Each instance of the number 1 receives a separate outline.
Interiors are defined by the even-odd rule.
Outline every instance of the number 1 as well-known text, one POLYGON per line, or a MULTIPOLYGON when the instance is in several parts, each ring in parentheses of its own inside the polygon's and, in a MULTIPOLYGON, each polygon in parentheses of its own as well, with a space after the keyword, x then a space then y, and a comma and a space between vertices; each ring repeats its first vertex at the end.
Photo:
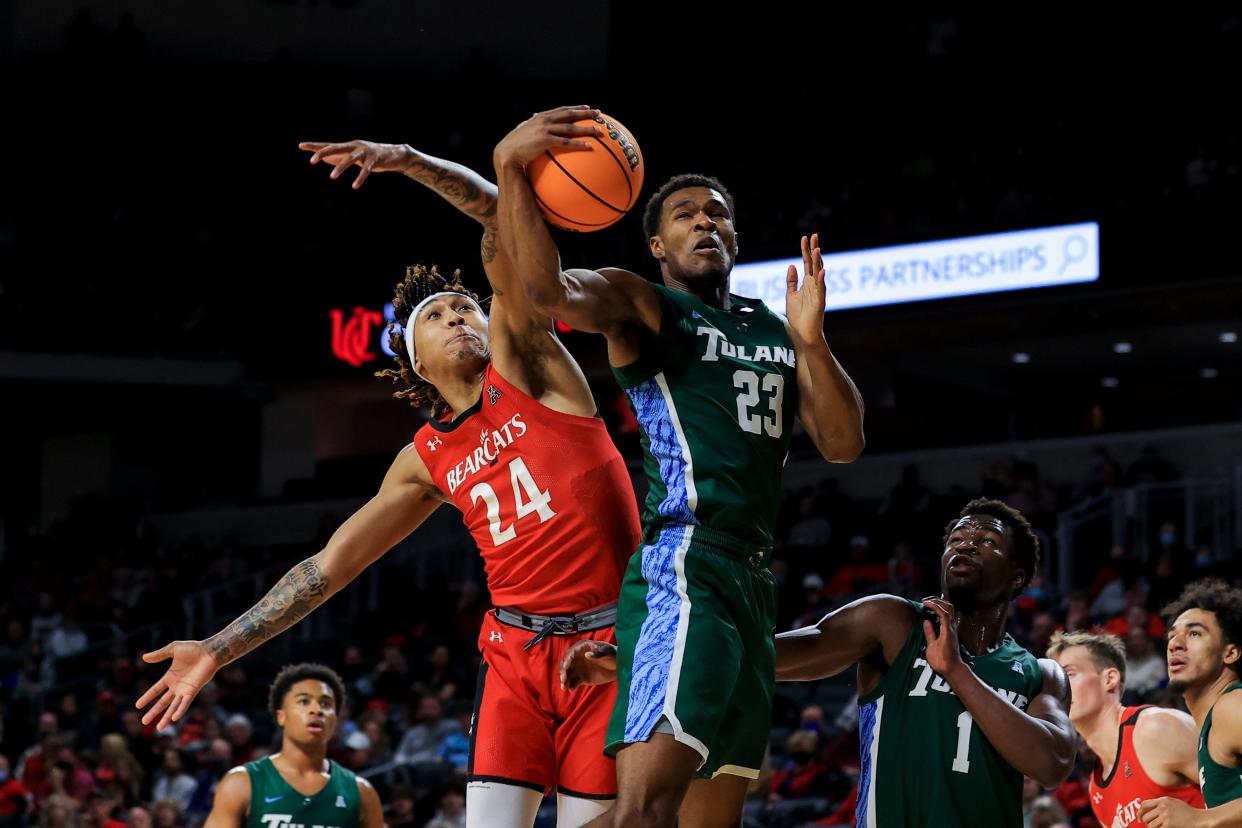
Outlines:
POLYGON ((963 773, 969 773, 970 763, 968 758, 970 738, 973 720, 969 711, 962 711, 957 720, 958 737, 957 742, 957 751, 952 766, 952 771, 963 773))

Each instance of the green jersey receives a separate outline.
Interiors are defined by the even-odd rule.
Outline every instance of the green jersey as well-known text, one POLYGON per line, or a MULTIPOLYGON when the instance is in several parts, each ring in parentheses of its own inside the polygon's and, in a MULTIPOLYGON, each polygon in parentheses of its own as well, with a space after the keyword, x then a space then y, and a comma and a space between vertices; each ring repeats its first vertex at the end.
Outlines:
POLYGON ((641 429, 649 488, 642 514, 645 542, 654 543, 666 523, 701 525, 762 547, 771 547, 781 493, 781 472, 788 453, 797 401, 796 356, 783 319, 759 301, 730 295, 730 310, 711 307, 690 294, 655 285, 663 310, 658 340, 635 363, 612 370, 629 397, 641 429))
MULTIPOLYGON (((971 716, 943 678, 933 672, 925 660, 926 644, 921 622, 936 618, 920 604, 910 601, 916 613, 907 643, 878 686, 860 699, 861 769, 856 810, 856 826, 870 828, 960 828, 978 826, 1021 828, 1023 821, 1021 803, 1023 775, 1006 762, 974 724, 971 716)), ((974 674, 1016 708, 1024 711, 1043 686, 1038 660, 1006 634, 997 650, 973 657, 962 654, 974 674)))
MULTIPOLYGON (((1224 766, 1212 759, 1208 749, 1208 738, 1212 722, 1212 710, 1209 710, 1201 730, 1198 748, 1199 780, 1203 797, 1207 807, 1211 808, 1242 798, 1242 768, 1224 766)), ((1228 686, 1222 694, 1242 689, 1242 683, 1235 683, 1228 686)))
POLYGON ((361 821, 361 801, 356 777, 353 772, 329 760, 330 777, 326 785, 314 795, 307 796, 297 791, 284 779, 268 757, 245 764, 251 786, 250 806, 244 828, 357 828, 361 821))

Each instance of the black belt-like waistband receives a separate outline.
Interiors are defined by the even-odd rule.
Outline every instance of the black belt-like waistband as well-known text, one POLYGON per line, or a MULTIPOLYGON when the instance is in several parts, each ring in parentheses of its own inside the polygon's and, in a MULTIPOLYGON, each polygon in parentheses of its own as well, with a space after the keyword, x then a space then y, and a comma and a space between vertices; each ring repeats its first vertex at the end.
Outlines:
POLYGON ((508 607, 497 607, 492 611, 497 620, 505 624, 536 632, 536 636, 525 645, 523 649, 529 649, 536 645, 549 635, 565 635, 605 628, 615 624, 617 607, 615 602, 607 605, 578 614, 546 616, 525 612, 518 608, 508 607))

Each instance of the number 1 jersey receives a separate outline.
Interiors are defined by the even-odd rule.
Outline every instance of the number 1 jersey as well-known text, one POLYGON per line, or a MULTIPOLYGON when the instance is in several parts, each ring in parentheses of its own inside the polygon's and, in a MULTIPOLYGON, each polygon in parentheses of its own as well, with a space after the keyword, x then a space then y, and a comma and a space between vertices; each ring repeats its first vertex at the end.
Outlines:
POLYGON ((515 606, 535 614, 563 614, 579 612, 617 601, 624 567, 640 541, 637 505, 626 466, 599 418, 577 416, 549 409, 509 383, 489 363, 485 375, 479 402, 452 421, 431 420, 415 435, 415 445, 437 487, 456 504, 482 555, 494 605, 515 606))
MULTIPOLYGON (((861 763, 855 822, 861 828, 965 828, 975 826, 1022 828, 1022 777, 987 740, 946 681, 928 666, 922 621, 935 619, 920 603, 910 602, 914 611, 911 629, 905 646, 874 690, 859 699, 861 763)), ((1011 705, 1024 711, 1042 688, 1042 675, 1037 659, 1006 634, 995 651, 974 656, 963 655, 973 673, 1011 705)))

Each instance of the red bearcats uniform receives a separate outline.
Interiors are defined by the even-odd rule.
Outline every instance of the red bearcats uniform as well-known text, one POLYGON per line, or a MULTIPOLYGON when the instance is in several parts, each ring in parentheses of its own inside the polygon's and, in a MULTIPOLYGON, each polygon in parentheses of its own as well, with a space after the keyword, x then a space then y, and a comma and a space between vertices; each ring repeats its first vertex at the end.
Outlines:
POLYGON ((1199 787, 1192 784, 1177 786, 1162 786, 1153 781, 1144 770, 1133 745, 1133 729, 1142 711, 1153 705, 1123 708, 1119 730, 1117 759, 1107 779, 1103 778, 1101 764, 1097 761, 1091 775, 1089 790, 1091 803, 1094 814, 1104 828, 1145 828, 1146 824, 1139 819, 1140 806, 1143 801, 1160 797, 1177 798, 1198 809, 1206 808, 1199 787))
MULTIPOLYGON (((483 557, 492 603, 540 615, 578 614, 617 601, 625 565, 640 543, 638 508, 627 469, 600 419, 552 411, 507 382, 489 363, 479 402, 453 421, 430 420, 415 436, 415 445, 437 487, 455 502, 483 557)), ((483 661, 478 681, 471 744, 470 779, 522 785, 548 793, 554 784, 567 794, 601 799, 616 796, 615 765, 601 753, 616 688, 613 683, 566 692, 559 688, 559 660, 569 646, 581 639, 614 641, 612 627, 570 635, 551 635, 529 650, 522 649, 537 633, 501 623, 489 612, 478 639, 483 661)))

